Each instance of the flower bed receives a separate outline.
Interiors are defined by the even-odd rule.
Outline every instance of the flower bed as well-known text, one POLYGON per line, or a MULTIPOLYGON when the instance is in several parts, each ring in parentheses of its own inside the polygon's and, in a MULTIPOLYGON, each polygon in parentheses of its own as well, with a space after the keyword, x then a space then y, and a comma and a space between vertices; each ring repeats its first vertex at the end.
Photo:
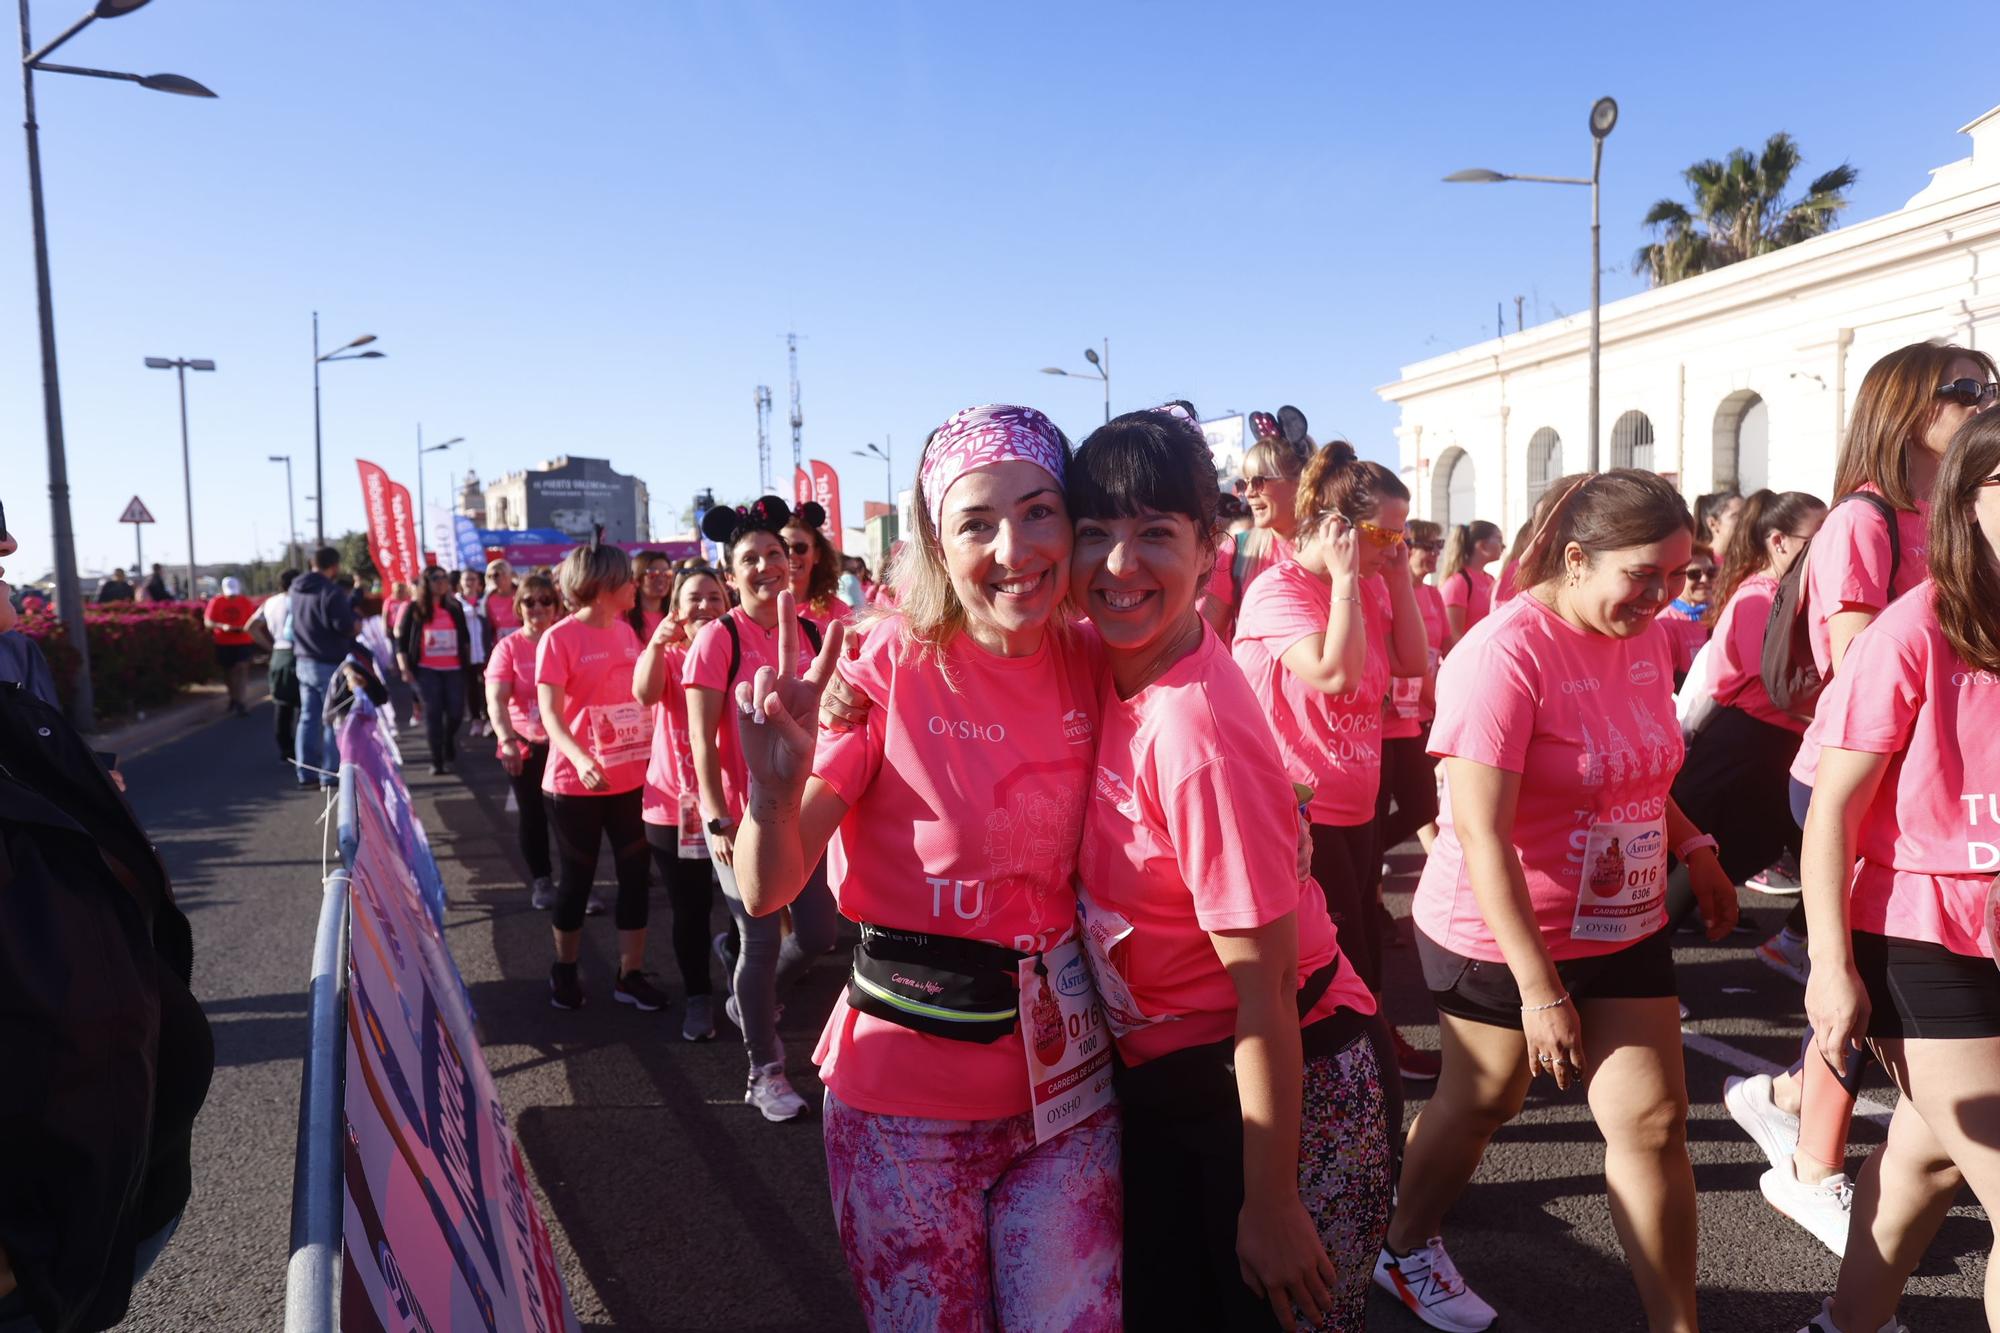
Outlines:
MULTIPOLYGON (((133 602, 85 606, 95 705, 100 717, 160 706, 187 687, 218 678, 215 655, 209 633, 202 624, 202 605, 191 603, 152 604, 133 602)), ((58 690, 67 705, 76 655, 53 609, 23 614, 18 628, 40 646, 56 679, 58 690)))

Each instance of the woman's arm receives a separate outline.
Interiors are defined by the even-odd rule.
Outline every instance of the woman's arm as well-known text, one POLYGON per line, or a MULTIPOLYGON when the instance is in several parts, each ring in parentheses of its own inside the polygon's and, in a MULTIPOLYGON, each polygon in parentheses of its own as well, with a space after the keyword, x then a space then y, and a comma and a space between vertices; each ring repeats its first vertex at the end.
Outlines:
POLYGON ((1425 676, 1428 664, 1428 644, 1421 611, 1416 601, 1407 544, 1399 544, 1391 550, 1383 568, 1382 576, 1390 594, 1392 613, 1389 653, 1392 675, 1409 678, 1425 676))
POLYGON ((1334 530, 1317 538, 1331 582, 1331 599, 1325 632, 1301 640, 1284 653, 1282 660, 1284 667, 1316 691, 1338 695, 1358 687, 1366 666, 1366 636, 1356 569, 1356 529, 1337 519, 1328 519, 1334 530))
MULTIPOLYGON (((1739 913, 1735 885, 1721 868, 1716 848, 1703 847, 1693 852, 1685 861, 1688 870, 1690 887, 1696 897, 1699 911, 1710 941, 1718 941, 1727 936, 1735 927, 1739 913)), ((1669 848, 1678 848, 1703 833, 1684 814, 1670 796, 1664 812, 1669 848)))
POLYGON ((1466 635, 1467 609, 1463 606, 1457 606, 1446 604, 1445 615, 1447 630, 1444 651, 1448 653, 1466 635))
POLYGON ((1807 915, 1811 965, 1805 1002, 1819 1052, 1836 1070, 1841 1067, 1850 1046, 1858 1047, 1867 1030, 1870 1005, 1855 967, 1849 922, 1849 898, 1861 822, 1877 793, 1892 756, 1827 747, 1821 751, 1804 832, 1801 865, 1802 896, 1807 915))
POLYGON ((564 713, 566 698, 564 687, 558 683, 545 682, 538 685, 538 697, 544 725, 550 736, 551 746, 571 763, 586 790, 594 791, 605 784, 605 779, 594 759, 576 740, 567 725, 564 713))
POLYGON ((754 779, 742 827, 738 830, 734 866, 739 895, 751 916, 766 916, 788 906, 798 896, 846 813, 849 806, 824 780, 810 778, 801 797, 772 791, 754 779))
MULTIPOLYGON (((723 709, 728 706, 720 690, 690 684, 686 689, 689 713, 690 749, 694 765, 699 803, 704 821, 730 819, 729 811, 722 785, 722 769, 719 750, 719 729, 723 722, 723 709)), ((733 867, 733 841, 736 829, 728 828, 724 833, 708 833, 711 852, 722 865, 733 867)))
POLYGON ((1833 613, 1828 619, 1830 663, 1829 677, 1838 673, 1848 647, 1854 638, 1881 613, 1876 610, 1844 603, 1842 609, 1833 613))
POLYGON ((666 644, 663 635, 670 621, 663 620, 641 650, 634 669, 633 692, 636 701, 648 707, 658 704, 670 688, 670 673, 666 669, 666 644))

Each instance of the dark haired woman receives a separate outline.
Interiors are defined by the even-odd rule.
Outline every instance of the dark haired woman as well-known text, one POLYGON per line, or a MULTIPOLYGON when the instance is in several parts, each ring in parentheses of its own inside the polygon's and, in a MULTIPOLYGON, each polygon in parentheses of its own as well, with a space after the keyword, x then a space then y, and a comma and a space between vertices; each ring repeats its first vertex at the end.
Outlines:
POLYGON ((1455 526, 1449 533, 1437 577, 1448 620, 1448 652, 1494 607, 1495 580, 1485 568, 1502 555, 1502 531, 1492 522, 1479 520, 1455 526))
POLYGON ((531 904, 537 910, 553 909, 556 898, 550 849, 548 812, 541 788, 549 755, 549 736, 542 721, 535 678, 536 656, 542 635, 561 617, 561 600, 552 581, 532 575, 511 585, 514 590, 510 618, 516 629, 497 643, 484 671, 489 712, 497 738, 497 753, 516 798, 519 847, 531 878, 531 904))
POLYGON ((823 531, 824 513, 817 504, 809 504, 794 512, 780 534, 791 563, 791 588, 799 613, 814 622, 823 632, 833 620, 851 621, 855 608, 840 596, 840 558, 823 531))
POLYGON ((1745 502, 1743 497, 1733 488, 1699 496, 1693 513, 1697 543, 1706 545, 1722 560, 1726 562, 1734 540, 1734 529, 1742 513, 1745 502))
POLYGON ((1688 565, 1684 589, 1658 616, 1672 649, 1676 690, 1687 675, 1700 651, 1710 638, 1714 623, 1712 611, 1718 604, 1713 597, 1718 577, 1719 553, 1698 539, 1694 544, 1688 565))
POLYGON ((471 660, 471 644, 465 613, 452 592, 450 574, 434 564, 424 570, 421 589, 404 610, 395 635, 398 665, 404 677, 419 691, 433 776, 445 773, 455 756, 456 735, 465 712, 465 664, 471 660))
POLYGON ((1737 907, 1709 840, 1681 815, 1668 793, 1683 756, 1666 644, 1654 618, 1679 589, 1692 544, 1688 511, 1673 486, 1648 471, 1618 470, 1564 478, 1552 487, 1546 522, 1522 559, 1522 591, 1463 641, 1441 668, 1431 750, 1443 756, 1448 786, 1437 840, 1413 903, 1419 958, 1441 1015, 1444 1072, 1409 1133, 1395 1210, 1376 1281, 1433 1328, 1479 1331, 1496 1313, 1464 1284, 1441 1240, 1445 1215, 1471 1178, 1492 1135, 1519 1112, 1532 1077, 1548 1073, 1561 1091, 1581 1085, 1607 1148, 1605 1167, 1612 1217, 1652 1330, 1695 1330, 1696 1200, 1684 1133, 1687 1106, 1675 981, 1664 908, 1669 852, 1690 864, 1711 938, 1729 931, 1737 907))
POLYGON ((672 608, 672 595, 676 572, 673 559, 662 552, 640 552, 633 560, 637 591, 632 609, 627 618, 640 642, 649 642, 660 624, 670 616, 672 608))
MULTIPOLYGON (((1850 646, 1815 715, 1823 743, 1805 832, 1804 895, 1811 921, 1812 965, 1805 998, 1819 1060, 1837 1066, 1853 1046, 1870 1045, 1901 1091, 1884 1147, 1861 1168, 1853 1212, 1870 1224, 1848 1236, 1837 1292, 1808 1327, 1814 1333, 1846 1333, 1894 1326, 1894 1303, 1965 1182, 1989 1210, 2000 1197, 2000 972, 1996 972, 1995 875, 2000 865, 2000 414, 1987 414, 1960 426, 1937 473, 1927 543, 1930 580, 1894 602, 1850 646)), ((1988 1264, 1984 1306, 1988 1327, 2000 1326, 2000 1265, 1988 1264)))
POLYGON ((791 562, 781 532, 793 515, 781 498, 767 495, 747 510, 716 508, 704 520, 704 533, 722 545, 725 579, 740 604, 695 633, 682 670, 697 797, 717 877, 738 930, 740 942, 725 1012, 742 1033, 749 1066, 744 1100, 773 1123, 797 1119, 810 1109, 785 1075, 785 1048, 777 1029, 779 1002, 817 957, 835 945, 837 922, 823 867, 815 869, 791 906, 792 933, 785 934, 777 917, 755 917, 745 908, 734 865, 734 842, 746 804, 750 781, 743 757, 740 716, 728 700, 736 682, 753 680, 759 667, 777 664, 781 639, 803 633, 809 627, 798 617, 782 617, 778 598, 791 587, 791 562))
POLYGON ((1075 850, 1090 787, 1097 685, 1082 637, 1061 627, 1074 536, 1062 496, 1068 441, 1039 411, 987 405, 958 412, 926 441, 915 486, 916 528, 896 565, 897 610, 873 621, 855 659, 838 662, 841 679, 870 702, 865 724, 843 732, 815 727, 820 691, 833 673, 843 626, 834 625, 807 681, 791 680, 799 636, 786 636, 778 663, 738 690, 756 709, 740 723, 756 776, 736 869, 749 910, 768 915, 793 900, 828 847, 842 912, 864 924, 864 948, 819 1046, 833 1210, 866 1320, 872 1330, 988 1329, 1113 1330, 1121 1327, 1119 1109, 1105 1104, 1050 1135, 1037 1128, 1023 1029, 1060 1046, 1060 1005, 1044 983, 1031 1004, 1015 988, 1054 949, 1076 956, 1075 850), (881 963, 890 951, 925 959, 922 979, 881 963))
POLYGON ((1126 1288, 1125 1321, 1132 1328, 1270 1329, 1301 1311, 1303 1327, 1359 1332, 1390 1195, 1390 1160, 1382 1081, 1369 1034, 1375 1000, 1340 954, 1321 893, 1295 866, 1296 797, 1253 693, 1195 604, 1209 570, 1218 498, 1199 425, 1178 408, 1124 415, 1092 434, 1072 460, 1068 489, 1076 531, 1070 590, 1100 637, 1109 668, 1102 695, 1093 797, 1085 809, 1079 867, 1093 965, 1122 1061, 1126 1267, 1141 1278, 1126 1288))

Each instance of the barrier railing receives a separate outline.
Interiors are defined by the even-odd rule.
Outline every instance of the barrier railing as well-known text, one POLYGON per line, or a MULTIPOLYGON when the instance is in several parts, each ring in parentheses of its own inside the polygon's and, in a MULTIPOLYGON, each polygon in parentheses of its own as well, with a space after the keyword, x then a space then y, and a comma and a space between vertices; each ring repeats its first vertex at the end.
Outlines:
POLYGON ((340 1142, 344 1080, 349 872, 345 868, 326 877, 308 991, 309 1042, 304 1062, 292 1202, 291 1250, 286 1287, 286 1333, 329 1333, 337 1326, 342 1222, 342 1194, 340 1142))

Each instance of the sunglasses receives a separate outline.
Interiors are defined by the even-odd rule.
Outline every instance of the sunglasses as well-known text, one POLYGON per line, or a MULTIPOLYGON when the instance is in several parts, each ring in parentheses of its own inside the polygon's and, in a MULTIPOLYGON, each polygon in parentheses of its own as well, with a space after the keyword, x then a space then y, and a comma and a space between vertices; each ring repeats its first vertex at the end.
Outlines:
POLYGON ((1708 583, 1713 581, 1716 576, 1714 569, 1703 569, 1691 568, 1687 571, 1686 580, 1690 583, 1708 583))
POLYGON ((1356 521, 1354 526, 1358 532, 1376 547, 1385 549, 1394 547, 1404 540, 1404 530, 1399 528, 1386 528, 1367 521, 1356 521))
POLYGON ((1441 541, 1410 542, 1412 549, 1430 553, 1442 552, 1444 543, 1441 541))
POLYGON ((1245 479, 1246 488, 1253 491, 1279 483, 1284 479, 1280 477, 1271 477, 1256 475, 1245 479))
POLYGON ((551 596, 542 595, 525 599, 523 605, 530 607, 554 608, 559 605, 558 600, 551 596))
POLYGON ((427 581, 439 581, 450 582, 450 575, 441 571, 434 571, 426 576, 427 581))
POLYGON ((1983 382, 1970 378, 1961 378, 1940 385, 1936 391, 1936 396, 1961 407, 1974 407, 2000 396, 2000 382, 1983 382))
POLYGON ((1978 483, 1978 487, 1989 487, 2000 486, 2000 472, 1992 475, 1978 483))
POLYGON ((803 558, 812 553, 813 548, 812 544, 805 542, 794 542, 786 545, 790 555, 796 558, 803 558))

